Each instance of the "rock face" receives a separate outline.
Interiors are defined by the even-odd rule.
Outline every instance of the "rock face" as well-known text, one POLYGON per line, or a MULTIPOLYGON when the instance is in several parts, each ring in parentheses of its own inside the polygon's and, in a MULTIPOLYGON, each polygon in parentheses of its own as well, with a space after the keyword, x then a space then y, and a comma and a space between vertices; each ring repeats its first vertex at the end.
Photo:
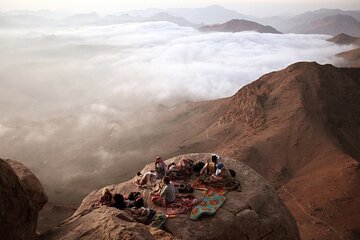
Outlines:
POLYGON ((24 166, 19 162, 8 160, 5 161, 0 159, 0 209, 0 233, 1 239, 12 239, 19 240, 23 239, 25 240, 34 239, 37 237, 36 230, 38 211, 43 207, 47 200, 46 196, 38 179, 24 166))
POLYGON ((35 207, 37 211, 40 211, 46 203, 47 203, 48 199, 42 186, 38 178, 27 168, 21 163, 13 160, 6 160, 6 161, 15 172, 19 179, 22 186, 35 207))
MULTIPOLYGON (((231 191, 226 194, 226 201, 213 217, 204 217, 197 221, 189 220, 189 214, 179 215, 174 218, 168 218, 164 228, 167 233, 161 230, 155 230, 134 221, 121 210, 109 207, 91 208, 91 205, 99 200, 102 190, 91 192, 84 200, 73 216, 43 236, 43 239, 99 239, 103 238, 116 239, 170 239, 175 237, 182 239, 285 239, 300 239, 296 223, 294 219, 286 207, 279 199, 274 189, 267 181, 248 166, 236 160, 226 158, 222 160, 226 165, 237 172, 236 178, 241 182, 241 191, 231 191)), ((165 211, 150 204, 148 192, 139 189, 131 182, 135 179, 107 187, 114 193, 128 194, 132 191, 141 191, 148 206, 159 211, 165 211)), ((189 158, 195 161, 205 161, 210 158, 210 154, 186 154, 167 160, 168 163, 177 162, 184 158, 189 158)), ((195 190, 195 196, 200 200, 203 195, 195 190)), ((144 168, 143 172, 147 171, 154 165, 150 164, 144 168)))

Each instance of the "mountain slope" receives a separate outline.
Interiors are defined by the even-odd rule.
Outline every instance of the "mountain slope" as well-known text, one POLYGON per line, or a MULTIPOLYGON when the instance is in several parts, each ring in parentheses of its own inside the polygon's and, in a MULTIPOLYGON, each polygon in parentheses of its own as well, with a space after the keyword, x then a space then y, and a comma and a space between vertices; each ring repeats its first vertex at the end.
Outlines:
MULTIPOLYGON (((360 197, 358 189, 360 181, 359 172, 360 146, 360 69, 338 68, 328 65, 321 65, 314 63, 296 63, 283 70, 267 74, 241 89, 233 97, 209 101, 179 104, 171 107, 159 107, 154 110, 154 118, 143 126, 136 126, 136 134, 133 129, 121 131, 111 129, 108 133, 101 138, 95 136, 95 128, 87 138, 92 143, 86 148, 81 148, 81 152, 88 152, 100 145, 106 149, 118 149, 120 155, 129 152, 124 161, 116 161, 112 164, 103 166, 99 174, 92 174, 81 179, 74 178, 71 186, 64 186, 75 190, 65 197, 80 198, 84 188, 84 179, 97 179, 92 184, 92 188, 129 179, 147 163, 151 162, 151 157, 157 155, 167 158, 190 152, 213 152, 245 162, 276 186, 280 195, 296 218, 303 239, 340 239, 345 236, 356 236, 360 225, 360 197), (101 174, 106 172, 106 178, 101 174)), ((73 167, 73 161, 70 157, 68 162, 62 163, 61 167, 68 166, 73 167)), ((70 146, 63 149, 65 154, 69 154, 70 146)), ((18 138, 14 138, 12 144, 16 144, 18 138)), ((84 162, 89 161, 89 157, 84 157, 84 162)), ((62 196, 55 192, 58 199, 62 196)), ((48 157, 54 157, 47 151, 48 157)), ((140 113, 135 117, 143 117, 140 113)))
POLYGON ((356 48, 356 49, 351 50, 337 54, 336 56, 341 58, 345 60, 346 61, 345 65, 348 66, 356 67, 360 67, 360 48, 356 48))
POLYGON ((148 18, 146 18, 142 21, 147 21, 145 22, 151 21, 149 22, 156 21, 165 21, 174 23, 180 26, 189 27, 196 27, 200 25, 196 24, 195 24, 188 21, 182 17, 175 17, 166 13, 162 12, 148 18))
POLYGON ((336 44, 345 45, 353 44, 358 46, 358 48, 336 54, 336 56, 342 59, 339 63, 339 65, 354 67, 360 67, 360 37, 353 37, 343 33, 332 38, 328 39, 328 41, 336 43, 336 44))
POLYGON ((356 36, 360 35, 360 21, 351 16, 345 15, 341 15, 337 15, 329 16, 309 22, 304 23, 293 27, 287 31, 294 33, 311 34, 320 34, 335 35, 343 33, 356 36))
POLYGON ((247 16, 239 13, 235 11, 227 9, 219 5, 212 5, 207 7, 190 9, 184 8, 178 8, 168 9, 164 11, 171 15, 178 17, 182 17, 191 22, 199 24, 214 24, 228 21, 232 19, 241 18, 248 18, 247 16))
MULTIPOLYGON (((356 233, 360 222, 360 195, 357 189, 360 182, 359 169, 360 151, 358 147, 360 143, 360 69, 337 68, 330 65, 319 65, 315 63, 297 63, 281 71, 266 74, 258 80, 244 87, 234 97, 194 105, 183 113, 187 123, 193 130, 193 136, 184 141, 176 154, 203 149, 239 159, 258 171, 276 186, 282 198, 291 210, 297 220, 303 239, 336 239, 356 233)), ((188 134, 186 126, 182 134, 188 134)), ((176 117, 180 121, 182 114, 176 117)))
POLYGON ((338 9, 319 9, 314 11, 309 11, 299 14, 295 16, 277 16, 262 18, 255 19, 255 21, 264 24, 273 26, 277 29, 283 32, 287 33, 292 30, 295 26, 306 25, 310 23, 318 21, 324 18, 336 15, 341 15, 350 16, 354 18, 360 22, 360 11, 349 11, 338 9))
POLYGON ((234 32, 251 31, 255 31, 261 33, 281 33, 278 31, 270 26, 265 26, 254 22, 241 19, 233 19, 223 24, 219 24, 208 26, 204 26, 200 28, 201 31, 210 32, 208 31, 227 32, 234 32))

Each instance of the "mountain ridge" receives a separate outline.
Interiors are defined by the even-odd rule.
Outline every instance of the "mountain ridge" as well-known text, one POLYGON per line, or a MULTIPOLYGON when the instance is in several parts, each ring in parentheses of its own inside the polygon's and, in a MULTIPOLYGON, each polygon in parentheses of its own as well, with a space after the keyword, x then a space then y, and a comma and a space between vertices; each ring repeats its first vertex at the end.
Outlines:
POLYGON ((233 97, 200 104, 191 108, 185 112, 199 112, 188 117, 199 126, 201 121, 205 125, 202 131, 191 138, 176 154, 197 149, 209 149, 222 155, 239 159, 255 169, 278 188, 278 192, 296 218, 303 238, 319 237, 319 239, 340 238, 352 233, 360 223, 355 212, 359 212, 360 198, 355 186, 360 182, 359 169, 360 152, 356 146, 360 143, 360 99, 358 98, 360 90, 360 69, 352 68, 337 68, 331 65, 320 65, 316 63, 301 62, 289 66, 282 70, 266 74, 257 80, 238 91, 233 97), (327 223, 322 226, 315 225, 309 213, 327 223), (319 211, 315 209, 327 209, 319 211), (205 111, 206 115, 200 112, 205 111))
POLYGON ((209 32, 213 31, 222 32, 234 32, 251 31, 255 31, 261 33, 275 33, 279 34, 281 33, 274 28, 270 26, 265 26, 255 22, 242 19, 233 19, 229 21, 222 24, 211 25, 209 26, 204 26, 200 28, 200 31, 209 32))
POLYGON ((292 27, 288 30, 289 32, 307 34, 325 34, 334 36, 338 34, 343 33, 350 35, 354 35, 356 36, 360 35, 360 21, 351 16, 347 15, 335 14, 337 15, 327 16, 323 18, 308 22, 298 25, 292 27))

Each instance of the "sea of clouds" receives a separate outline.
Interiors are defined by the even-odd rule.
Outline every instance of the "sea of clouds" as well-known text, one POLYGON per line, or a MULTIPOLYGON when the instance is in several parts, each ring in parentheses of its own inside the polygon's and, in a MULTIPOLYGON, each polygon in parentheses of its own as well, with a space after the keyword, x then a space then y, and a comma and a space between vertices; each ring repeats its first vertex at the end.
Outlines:
MULTIPOLYGON (((109 168, 133 157, 137 159, 141 153, 122 149, 120 154, 115 144, 104 143, 103 139, 108 139, 110 134, 120 135, 148 122, 157 113, 143 111, 159 104, 170 105, 185 101, 195 101, 213 99, 231 96, 243 86, 255 80, 265 73, 281 69, 295 62, 302 61, 316 61, 320 63, 332 63, 337 60, 332 56, 338 53, 350 49, 350 46, 338 46, 325 40, 330 36, 318 35, 275 34, 262 34, 253 32, 233 33, 203 33, 191 28, 182 27, 166 22, 149 22, 145 23, 132 23, 104 26, 84 26, 43 29, 0 29, 0 157, 18 159, 30 167, 39 177, 49 190, 61 186, 72 185, 76 178, 84 194, 92 187, 89 179, 95 176, 103 176, 109 168)), ((112 183, 113 179, 102 178, 101 184, 112 183)), ((125 166, 118 174, 129 171, 125 166)), ((48 191, 54 196, 57 191, 48 191)))

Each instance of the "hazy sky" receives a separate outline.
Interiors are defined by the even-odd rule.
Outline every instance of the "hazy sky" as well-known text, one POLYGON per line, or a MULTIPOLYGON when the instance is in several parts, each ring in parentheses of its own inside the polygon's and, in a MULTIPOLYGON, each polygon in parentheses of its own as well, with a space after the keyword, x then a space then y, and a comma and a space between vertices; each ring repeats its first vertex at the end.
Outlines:
POLYGON ((1 0, 0 5, 0 9, 3 11, 14 10, 32 10, 45 9, 58 10, 72 12, 94 11, 103 13, 133 9, 154 8, 187 7, 195 8, 196 7, 202 7, 214 4, 219 4, 225 7, 233 9, 245 14, 262 15, 262 16, 283 13, 294 13, 321 8, 338 8, 346 10, 351 10, 360 9, 360 0, 319 0, 315 1, 311 0, 224 0, 220 1, 200 0, 141 0, 124 1, 122 0, 25 0, 1 0))

